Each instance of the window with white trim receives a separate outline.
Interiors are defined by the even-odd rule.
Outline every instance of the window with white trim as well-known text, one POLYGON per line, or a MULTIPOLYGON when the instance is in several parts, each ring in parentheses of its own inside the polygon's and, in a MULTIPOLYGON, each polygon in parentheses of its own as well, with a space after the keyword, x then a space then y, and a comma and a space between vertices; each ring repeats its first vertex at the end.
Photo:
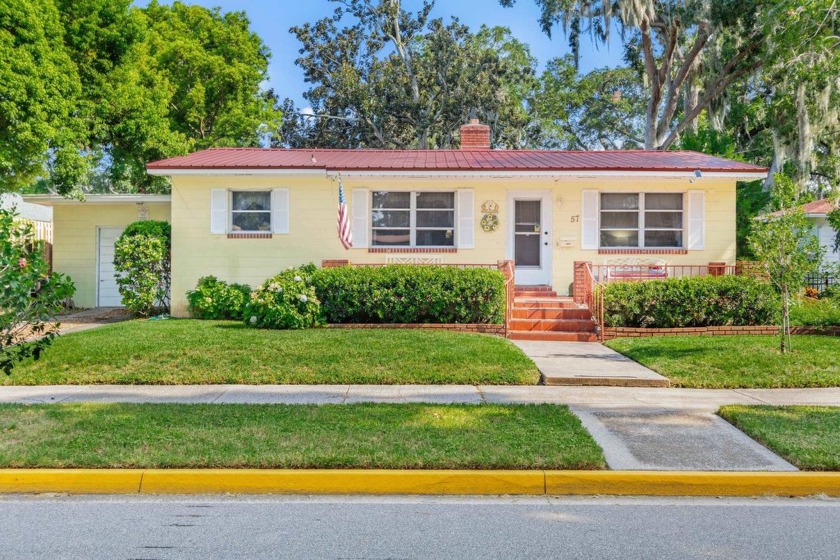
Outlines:
POLYGON ((680 193, 602 193, 600 201, 600 247, 605 248, 684 248, 684 195, 680 193))
POLYGON ((371 245, 389 247, 455 247, 455 192, 379 191, 373 191, 371 195, 371 245))
POLYGON ((231 191, 230 210, 230 231, 237 233, 266 233, 271 232, 271 191, 231 191))

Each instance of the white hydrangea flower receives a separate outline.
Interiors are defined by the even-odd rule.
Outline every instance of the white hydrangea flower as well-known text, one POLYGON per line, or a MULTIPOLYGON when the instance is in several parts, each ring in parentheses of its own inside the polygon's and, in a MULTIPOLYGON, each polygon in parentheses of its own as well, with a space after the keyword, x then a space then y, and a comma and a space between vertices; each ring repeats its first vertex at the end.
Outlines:
POLYGON ((250 319, 250 323, 253 325, 257 323, 257 317, 255 316, 251 316, 250 319))
POLYGON ((299 296, 300 301, 306 303, 308 299, 306 295, 304 294, 303 294, 299 296))
POLYGON ((294 279, 297 282, 303 281, 301 280, 303 279, 299 276, 295 276, 294 279))

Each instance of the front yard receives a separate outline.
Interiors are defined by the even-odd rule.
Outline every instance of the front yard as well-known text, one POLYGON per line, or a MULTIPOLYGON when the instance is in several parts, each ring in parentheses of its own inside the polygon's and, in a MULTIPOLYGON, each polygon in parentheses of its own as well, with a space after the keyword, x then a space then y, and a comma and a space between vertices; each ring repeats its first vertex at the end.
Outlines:
POLYGON ((623 338, 608 341, 606 345, 669 378, 673 386, 692 388, 766 388, 825 387, 840 386, 840 337, 824 336, 793 336, 793 353, 783 356, 779 351, 779 338, 772 336, 675 336, 673 337, 623 338))
POLYGON ((551 405, 444 405, 412 404, 274 405, 84 404, 13 405, 0 405, 0 467, 105 468, 389 468, 418 469, 605 469, 602 451, 567 407, 551 405))
POLYGON ((809 470, 840 470, 840 407, 788 406, 757 406, 734 405, 721 408, 720 415, 749 435, 786 459, 800 469, 809 470))
POLYGON ((236 322, 185 320, 135 320, 59 337, 39 361, 24 362, 1 381, 7 385, 104 384, 537 384, 540 374, 533 362, 509 341, 496 336, 441 331, 337 329, 313 329, 293 331, 261 330, 247 328, 236 322))

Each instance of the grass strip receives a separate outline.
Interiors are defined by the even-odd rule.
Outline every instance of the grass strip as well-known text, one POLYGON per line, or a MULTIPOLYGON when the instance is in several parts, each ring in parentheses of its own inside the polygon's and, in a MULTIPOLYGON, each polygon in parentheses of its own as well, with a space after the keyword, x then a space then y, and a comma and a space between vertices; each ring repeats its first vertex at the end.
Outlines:
POLYGON ((719 414, 734 425, 802 470, 835 471, 840 470, 840 407, 741 405, 730 405, 721 408, 719 414))
POLYGON ((273 405, 138 404, 73 404, 36 405, 0 404, 0 467, 105 468, 350 468, 439 469, 605 469, 603 452, 567 407, 552 405, 442 405, 418 404, 273 405))
POLYGON ((509 341, 497 336, 442 331, 349 329, 315 329, 292 331, 256 330, 234 322, 187 320, 136 320, 60 336, 39 360, 25 362, 0 381, 8 385, 91 384, 522 384, 535 385, 540 378, 535 364, 509 341))
POLYGON ((779 350, 779 338, 774 336, 746 335, 727 336, 691 336, 624 338, 607 341, 607 346, 669 378, 673 386, 692 388, 799 388, 840 386, 840 337, 803 335, 793 337, 793 353, 782 355, 779 350))

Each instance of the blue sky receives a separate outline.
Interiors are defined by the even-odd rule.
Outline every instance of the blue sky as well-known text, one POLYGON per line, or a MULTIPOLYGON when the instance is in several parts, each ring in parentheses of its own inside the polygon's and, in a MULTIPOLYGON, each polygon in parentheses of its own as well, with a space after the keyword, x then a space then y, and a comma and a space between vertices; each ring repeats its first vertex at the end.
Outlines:
MULTIPOLYGON (((260 35, 270 49, 272 54, 269 70, 269 84, 280 98, 290 97, 300 106, 305 106, 302 95, 307 88, 301 71, 293 62, 298 55, 299 43, 288 31, 290 27, 314 21, 331 14, 337 5, 327 0, 252 0, 244 1, 222 0, 185 0, 186 3, 197 4, 209 7, 221 7, 223 11, 244 10, 251 20, 253 31, 260 35)), ((477 29, 481 24, 509 27, 515 37, 530 45, 532 53, 538 60, 541 68, 548 59, 568 53, 567 41, 561 30, 555 30, 552 40, 542 32, 537 22, 539 13, 533 0, 519 0, 513 8, 502 8, 496 0, 438 0, 431 17, 444 17, 455 16, 472 29, 477 29)), ((616 33, 611 45, 594 47, 588 37, 583 41, 581 57, 581 71, 586 72, 595 68, 620 64, 622 54, 619 40, 616 33)), ((411 9, 421 5, 417 1, 403 0, 404 7, 411 9)), ((149 2, 140 0, 135 3, 142 6, 149 2)), ((165 5, 171 2, 161 0, 165 5)))

